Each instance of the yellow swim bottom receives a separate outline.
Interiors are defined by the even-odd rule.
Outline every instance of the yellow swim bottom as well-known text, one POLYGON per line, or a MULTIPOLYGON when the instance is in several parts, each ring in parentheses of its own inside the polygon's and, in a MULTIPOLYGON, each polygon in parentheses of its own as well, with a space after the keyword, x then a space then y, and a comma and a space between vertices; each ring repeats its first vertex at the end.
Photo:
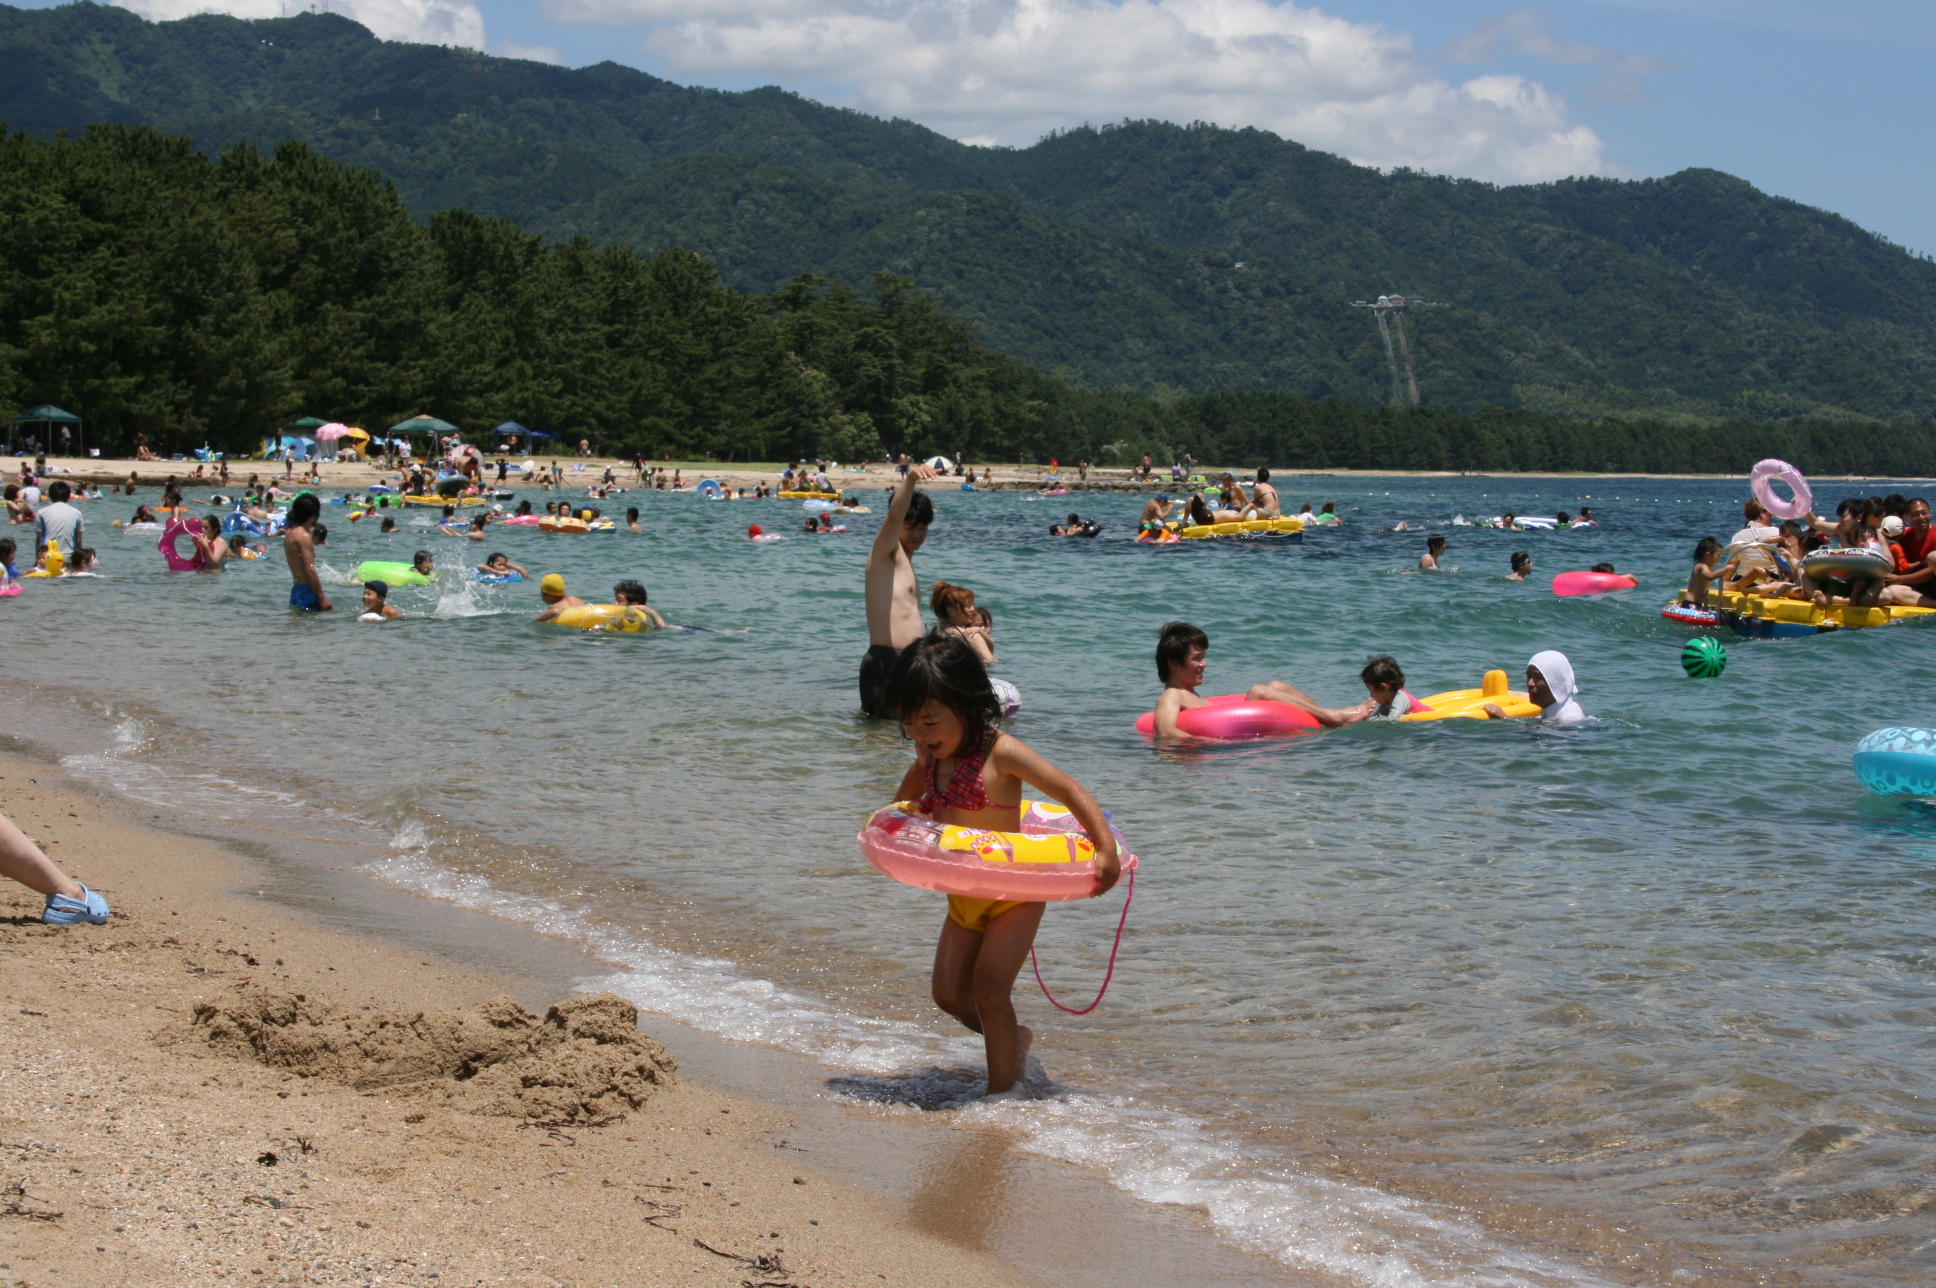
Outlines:
POLYGON ((996 917, 1014 908, 1022 906, 1027 901, 1006 901, 975 898, 950 894, 948 898, 948 918, 965 929, 978 933, 985 932, 990 922, 996 917))

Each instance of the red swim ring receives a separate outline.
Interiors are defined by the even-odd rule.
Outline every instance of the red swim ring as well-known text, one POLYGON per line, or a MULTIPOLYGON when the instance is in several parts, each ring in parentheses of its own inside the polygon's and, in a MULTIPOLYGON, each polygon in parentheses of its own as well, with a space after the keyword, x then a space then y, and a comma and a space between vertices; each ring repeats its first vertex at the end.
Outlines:
POLYGON ((1600 573, 1588 571, 1573 571, 1557 574, 1552 583, 1553 593, 1560 596, 1575 596, 1607 593, 1631 589, 1637 585, 1636 578, 1622 574, 1600 573))

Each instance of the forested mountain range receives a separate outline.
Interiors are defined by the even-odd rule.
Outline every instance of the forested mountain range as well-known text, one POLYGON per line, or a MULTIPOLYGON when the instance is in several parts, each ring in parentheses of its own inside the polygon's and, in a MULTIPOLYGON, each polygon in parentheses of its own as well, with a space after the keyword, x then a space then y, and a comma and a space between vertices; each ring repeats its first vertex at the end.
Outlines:
POLYGON ((1447 304, 1409 319, 1426 403, 1474 411, 1489 405, 1552 416, 1677 415, 1771 418, 1808 413, 1922 418, 1936 411, 1936 268, 1842 218, 1760 193, 1739 179, 1700 169, 1642 183, 1591 179, 1515 188, 1363 168, 1258 131, 1141 123, 1064 132, 1026 149, 969 148, 915 125, 827 107, 772 88, 741 93, 686 88, 610 62, 577 71, 461 50, 378 41, 356 23, 326 13, 251 22, 210 15, 155 25, 113 7, 78 4, 40 11, 0 7, 0 121, 39 137, 108 120, 186 133, 212 154, 233 140, 302 140, 329 158, 382 172, 418 218, 454 208, 507 219, 555 243, 578 235, 647 252, 692 249, 742 292, 770 292, 803 271, 868 289, 877 270, 901 275, 967 323, 986 346, 1090 387, 1193 392, 1264 390, 1377 405, 1391 384, 1374 321, 1350 302, 1397 290, 1447 304))

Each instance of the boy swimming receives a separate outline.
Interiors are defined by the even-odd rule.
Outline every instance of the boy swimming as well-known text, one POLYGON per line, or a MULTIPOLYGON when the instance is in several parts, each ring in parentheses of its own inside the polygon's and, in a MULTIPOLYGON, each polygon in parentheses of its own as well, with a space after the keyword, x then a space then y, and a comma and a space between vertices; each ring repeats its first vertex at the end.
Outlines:
POLYGON ((540 595, 545 607, 534 620, 538 622, 549 622, 554 620, 567 609, 585 605, 583 600, 567 593, 563 575, 552 573, 544 576, 540 582, 540 595))
MULTIPOLYGON (((997 728, 1001 709, 982 664, 968 644, 957 636, 935 629, 900 651, 884 685, 884 704, 918 752, 897 790, 896 799, 914 801, 937 822, 996 831, 1019 831, 1022 787, 1028 783, 1070 809, 1094 844, 1098 895, 1112 887, 1122 873, 1117 845, 1102 811, 1086 790, 1016 738, 997 728)), ((948 913, 933 957, 932 990, 936 1005, 985 1038, 988 1095, 1007 1093, 1024 1078, 1033 1032, 1017 1022, 1011 995, 1020 966, 1028 957, 1046 905, 1041 903, 948 896, 948 913)))
MULTIPOLYGON (((1400 666, 1387 654, 1371 657, 1359 675, 1369 694, 1366 701, 1353 707, 1333 709, 1322 706, 1291 685, 1275 680, 1248 688, 1246 701, 1278 701, 1304 710, 1329 729, 1368 720, 1391 720, 1410 712, 1410 698, 1402 691, 1406 679, 1400 666)), ((1154 708, 1155 735, 1166 738, 1191 737, 1176 726, 1179 712, 1209 705, 1197 691, 1205 677, 1208 635, 1187 622, 1172 622, 1163 628, 1156 650, 1157 671, 1166 686, 1154 708)))
POLYGON ((380 580, 372 580, 364 583, 362 594, 363 613, 359 616, 358 621, 372 621, 395 620, 402 616, 401 611, 387 603, 388 584, 380 580))
MULTIPOLYGON (((666 620, 655 610, 647 606, 647 592, 640 582, 628 578, 616 584, 613 592, 614 602, 648 618, 656 629, 664 629, 667 625, 666 620)), ((633 615, 633 611, 628 611, 628 616, 633 615)))

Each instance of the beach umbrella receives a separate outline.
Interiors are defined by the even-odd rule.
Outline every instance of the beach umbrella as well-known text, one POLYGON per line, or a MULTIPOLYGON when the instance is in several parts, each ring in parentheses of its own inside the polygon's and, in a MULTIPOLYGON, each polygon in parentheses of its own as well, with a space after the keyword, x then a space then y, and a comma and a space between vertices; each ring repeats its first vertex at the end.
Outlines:
POLYGON ((348 436, 354 433, 348 427, 340 423, 332 422, 316 428, 314 436, 318 441, 329 442, 348 436))
POLYGON ((928 467, 938 470, 945 471, 953 469, 953 463, 944 456, 938 455, 929 459, 925 463, 928 467))

